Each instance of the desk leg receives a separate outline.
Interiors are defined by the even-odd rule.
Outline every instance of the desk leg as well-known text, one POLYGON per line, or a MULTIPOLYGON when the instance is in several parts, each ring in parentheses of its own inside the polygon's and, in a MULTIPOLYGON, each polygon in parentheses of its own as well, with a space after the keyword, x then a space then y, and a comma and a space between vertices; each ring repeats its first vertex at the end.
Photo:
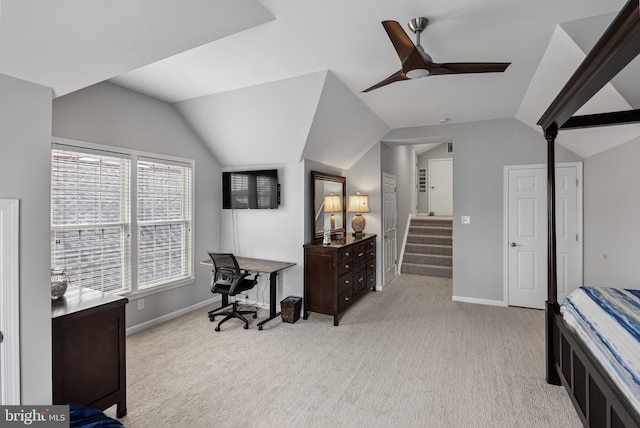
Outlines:
POLYGON ((208 315, 211 322, 213 322, 216 314, 215 313, 220 310, 225 308, 226 307, 231 305, 231 303, 229 303, 229 299, 228 295, 224 294, 221 295, 222 299, 222 303, 221 306, 215 309, 208 312, 208 315))
POLYGON ((262 330, 264 324, 279 316, 281 312, 276 312, 276 305, 277 295, 276 297, 277 289, 277 276, 278 272, 274 272, 270 274, 270 314, 269 318, 258 323, 258 329, 262 330))

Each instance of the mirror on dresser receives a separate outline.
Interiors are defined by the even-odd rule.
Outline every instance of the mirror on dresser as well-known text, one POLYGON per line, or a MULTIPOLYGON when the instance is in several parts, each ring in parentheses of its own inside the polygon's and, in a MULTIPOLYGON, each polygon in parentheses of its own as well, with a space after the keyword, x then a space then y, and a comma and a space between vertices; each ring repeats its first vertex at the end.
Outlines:
POLYGON ((311 202, 312 200, 311 223, 313 227, 312 239, 322 238, 325 229, 331 229, 332 235, 338 233, 345 233, 346 213, 346 178, 342 176, 328 174, 316 171, 311 171, 311 202), (333 217, 334 228, 332 226, 332 217, 333 217))

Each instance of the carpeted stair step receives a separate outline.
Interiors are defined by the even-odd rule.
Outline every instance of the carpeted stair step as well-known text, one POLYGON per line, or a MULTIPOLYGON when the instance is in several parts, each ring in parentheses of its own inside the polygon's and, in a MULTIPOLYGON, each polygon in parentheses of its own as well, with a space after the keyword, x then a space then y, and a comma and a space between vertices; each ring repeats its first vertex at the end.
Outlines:
POLYGON ((422 226, 429 226, 427 225, 437 226, 452 227, 452 219, 448 219, 429 217, 425 218, 421 217, 420 218, 414 217, 411 221, 411 225, 422 226))
POLYGON ((443 236, 452 236, 452 227, 434 226, 428 225, 430 226, 415 226, 412 222, 409 228, 409 234, 414 235, 420 235, 443 236))
POLYGON ((452 256, 452 247, 450 241, 448 245, 438 244, 432 244, 410 243, 408 242, 405 247, 405 253, 411 253, 430 254, 452 256))
POLYGON ((407 263, 414 264, 428 265, 447 266, 452 267, 452 257, 450 256, 429 254, 405 253, 403 261, 407 263))
POLYGON ((408 263, 403 263, 402 268, 402 273, 419 274, 417 275, 432 276, 439 277, 452 278, 452 268, 447 266, 427 265, 416 264, 408 263))
POLYGON ((406 243, 401 272, 422 275, 452 278, 452 236, 453 224, 451 218, 424 217, 413 217, 410 224, 406 243))
POLYGON ((452 246, 452 237, 442 235, 438 236, 428 235, 413 235, 409 234, 407 237, 407 244, 412 244, 435 245, 445 245, 452 246))

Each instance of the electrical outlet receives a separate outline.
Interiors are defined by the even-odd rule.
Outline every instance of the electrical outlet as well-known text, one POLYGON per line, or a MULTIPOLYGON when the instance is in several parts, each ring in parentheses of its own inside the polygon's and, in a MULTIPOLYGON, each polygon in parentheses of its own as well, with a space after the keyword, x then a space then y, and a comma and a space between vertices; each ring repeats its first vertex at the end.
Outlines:
POLYGON ((137 300, 137 309, 139 310, 143 310, 144 308, 144 298, 143 300, 142 298, 137 300))
POLYGON ((470 216, 461 216, 461 223, 464 224, 469 224, 471 223, 471 219, 470 216))

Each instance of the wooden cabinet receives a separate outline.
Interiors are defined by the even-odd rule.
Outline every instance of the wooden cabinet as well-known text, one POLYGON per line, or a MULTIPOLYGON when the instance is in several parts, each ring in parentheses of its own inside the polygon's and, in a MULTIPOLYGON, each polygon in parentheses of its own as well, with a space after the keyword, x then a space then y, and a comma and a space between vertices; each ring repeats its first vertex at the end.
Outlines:
POLYGON ((117 417, 126 416, 125 343, 125 305, 128 301, 126 298, 107 294, 86 288, 70 287, 65 296, 57 301, 52 301, 53 391, 53 404, 64 404, 75 402, 103 410, 117 403, 117 417))
POLYGON ((355 301, 376 287, 376 235, 366 235, 358 239, 348 235, 345 240, 344 244, 337 244, 334 240, 330 246, 324 246, 321 241, 314 241, 304 245, 304 313, 303 318, 307 319, 310 312, 333 315, 335 327, 339 325, 339 315, 347 309, 355 301))

